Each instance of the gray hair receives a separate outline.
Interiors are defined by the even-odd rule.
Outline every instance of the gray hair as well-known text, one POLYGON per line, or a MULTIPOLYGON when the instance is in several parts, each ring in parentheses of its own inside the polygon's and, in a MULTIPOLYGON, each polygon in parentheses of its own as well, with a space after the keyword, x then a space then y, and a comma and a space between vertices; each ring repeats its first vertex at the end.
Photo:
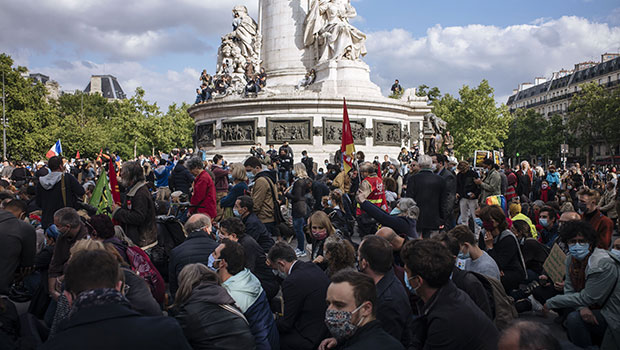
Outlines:
POLYGON ((211 224, 211 219, 208 215, 202 214, 194 214, 189 218, 184 227, 187 233, 189 233, 200 230, 204 227, 211 227, 212 223, 211 224))
POLYGON ((220 281, 217 274, 202 263, 197 263, 193 264, 189 264, 184 267, 178 275, 179 287, 176 294, 175 305, 181 305, 189 299, 194 288, 203 283, 207 283, 219 285, 220 281))
POLYGON ((204 165, 203 161, 199 158, 197 157, 193 157, 188 160, 185 165, 186 165, 187 169, 191 171, 195 169, 204 169, 204 165))
POLYGON ((503 331, 500 338, 506 337, 510 333, 516 333, 519 337, 519 349, 526 350, 546 349, 549 350, 560 350, 562 348, 559 342, 553 335, 549 327, 542 323, 529 321, 517 321, 508 328, 503 331))
POLYGON ((129 161, 122 164, 121 171, 121 179, 125 186, 132 186, 141 181, 145 181, 144 169, 142 167, 139 162, 133 161, 129 161))
POLYGON ((419 209, 417 206, 415 201, 411 198, 401 198, 398 202, 398 206, 402 213, 403 213, 408 217, 412 219, 417 220, 419 215, 419 209))
POLYGON ((69 226, 72 228, 78 227, 81 223, 81 219, 78 213, 75 209, 69 207, 65 207, 60 209, 55 212, 54 217, 57 221, 60 226, 69 226))
POLYGON ((418 159, 418 165, 420 168, 421 169, 431 169, 432 165, 432 157, 428 155, 424 154, 425 155, 420 155, 418 159))

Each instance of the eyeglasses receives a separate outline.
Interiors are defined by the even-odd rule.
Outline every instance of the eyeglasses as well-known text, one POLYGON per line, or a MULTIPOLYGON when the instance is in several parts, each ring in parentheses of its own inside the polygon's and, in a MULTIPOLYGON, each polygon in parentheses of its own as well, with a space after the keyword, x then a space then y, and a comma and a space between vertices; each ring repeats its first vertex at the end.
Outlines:
POLYGON ((570 245, 575 244, 585 244, 589 242, 584 238, 579 239, 575 238, 573 238, 569 240, 566 242, 570 245))

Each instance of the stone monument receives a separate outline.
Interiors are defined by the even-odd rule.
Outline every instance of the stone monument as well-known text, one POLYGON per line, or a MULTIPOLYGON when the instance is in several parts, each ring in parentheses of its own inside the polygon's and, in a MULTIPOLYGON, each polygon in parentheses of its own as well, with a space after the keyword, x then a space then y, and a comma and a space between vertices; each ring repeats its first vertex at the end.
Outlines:
POLYGON ((349 0, 260 0, 257 21, 251 18, 244 6, 235 6, 233 10, 233 31, 223 36, 218 52, 217 73, 230 75, 232 81, 225 95, 216 97, 211 101, 191 107, 189 112, 196 122, 196 147, 208 152, 223 154, 230 161, 241 161, 249 155, 250 146, 256 143, 280 145, 286 140, 290 143, 297 161, 303 149, 319 163, 331 157, 339 149, 342 136, 343 97, 346 99, 356 150, 363 151, 368 159, 383 154, 395 155, 404 147, 419 143, 423 144, 426 114, 431 112, 427 98, 415 96, 415 89, 408 89, 399 100, 383 96, 379 87, 370 81, 370 69, 362 60, 366 53, 366 35, 349 22, 358 14, 349 0), (262 68, 266 72, 267 87, 254 96, 245 97, 243 90, 247 79, 262 68))

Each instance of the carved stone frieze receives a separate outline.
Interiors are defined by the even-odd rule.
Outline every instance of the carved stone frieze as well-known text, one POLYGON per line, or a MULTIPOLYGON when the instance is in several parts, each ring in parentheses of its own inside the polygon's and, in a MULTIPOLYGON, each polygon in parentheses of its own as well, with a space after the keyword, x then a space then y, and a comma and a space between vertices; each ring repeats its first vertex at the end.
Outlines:
POLYGON ((208 147, 212 147, 215 146, 214 142, 216 137, 215 132, 215 122, 208 123, 202 124, 196 126, 194 137, 194 143, 197 149, 208 147))
POLYGON ((221 136, 222 145, 251 145, 256 143, 256 138, 257 120, 254 119, 238 120, 222 121, 221 136))
MULTIPOLYGON (((342 139, 342 119, 335 119, 323 118, 323 144, 340 144, 342 139)), ((350 119, 350 123, 354 141, 357 144, 361 145, 365 145, 366 141, 367 132, 365 126, 365 121, 356 119, 350 119)))
POLYGON ((307 118, 283 119, 277 118, 267 118, 267 144, 276 143, 280 143, 287 141, 291 144, 312 144, 312 135, 313 129, 312 125, 313 118, 307 118))
POLYGON ((400 123, 389 122, 373 120, 374 127, 373 132, 374 145, 378 145, 399 146, 402 144, 402 134, 401 127, 400 123))

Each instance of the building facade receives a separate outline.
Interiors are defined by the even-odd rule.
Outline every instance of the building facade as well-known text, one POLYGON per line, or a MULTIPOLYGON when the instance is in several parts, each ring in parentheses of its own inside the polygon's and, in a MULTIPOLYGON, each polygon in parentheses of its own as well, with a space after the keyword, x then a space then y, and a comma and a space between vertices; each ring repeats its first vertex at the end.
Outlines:
POLYGON ((94 93, 98 93, 109 100, 126 99, 126 96, 121 87, 116 77, 109 75, 92 75, 90 81, 84 91, 84 92, 92 94, 94 93))
MULTIPOLYGON (((551 79, 536 78, 534 83, 524 83, 519 86, 508 99, 507 104, 510 111, 514 112, 518 109, 531 109, 548 118, 556 114, 566 117, 572 97, 581 90, 581 85, 594 82, 607 88, 615 88, 620 87, 620 54, 614 53, 606 53, 601 56, 601 62, 584 62, 576 64, 573 70, 563 70, 553 73, 551 79)), ((603 142, 592 144, 588 150, 569 145, 569 158, 580 159, 585 159, 589 152, 590 159, 597 160, 608 158, 613 154, 620 154, 619 144, 612 147, 615 149, 608 149, 603 142)))

